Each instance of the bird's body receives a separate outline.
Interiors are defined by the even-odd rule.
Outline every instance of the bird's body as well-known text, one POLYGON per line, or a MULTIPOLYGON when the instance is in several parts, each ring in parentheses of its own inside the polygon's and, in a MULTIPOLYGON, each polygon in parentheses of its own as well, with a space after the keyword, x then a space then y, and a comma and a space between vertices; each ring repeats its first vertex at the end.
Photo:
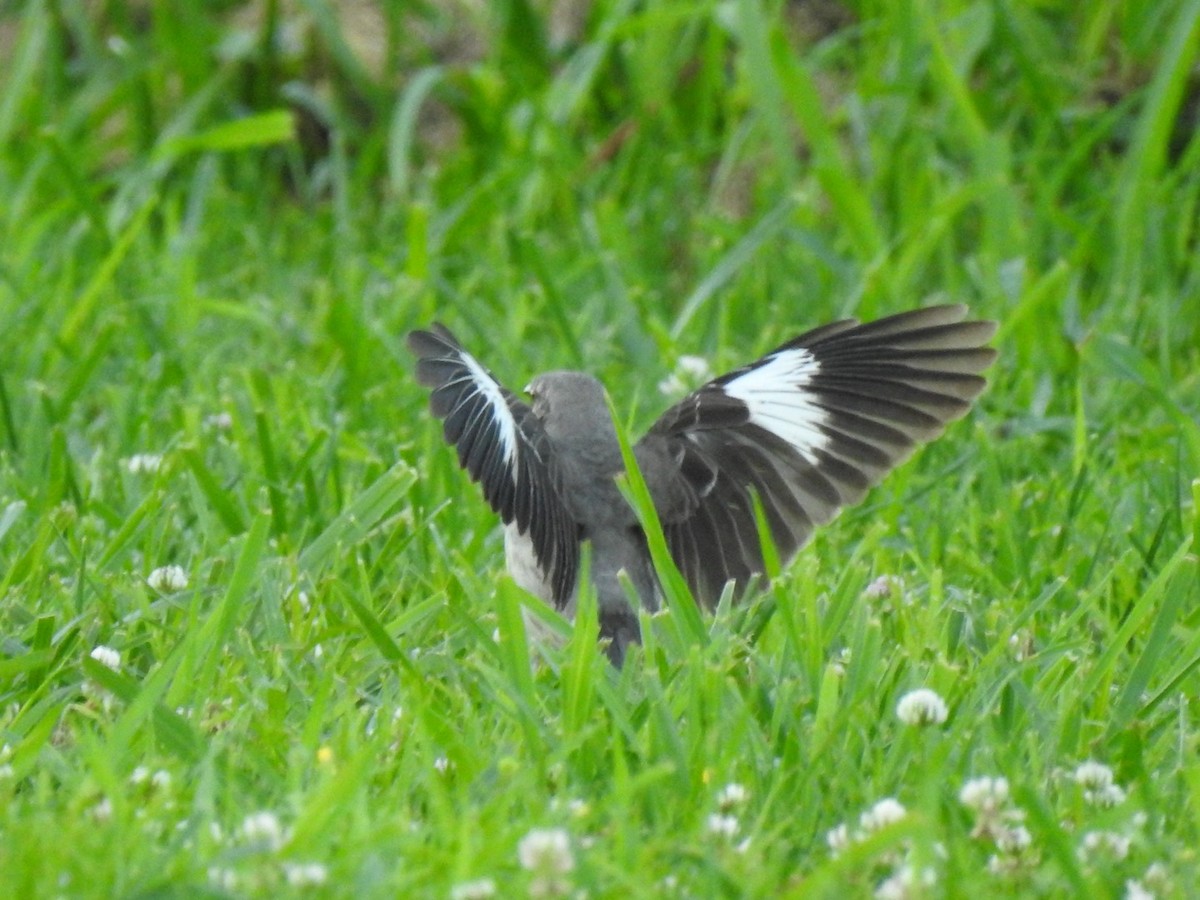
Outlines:
MULTIPOLYGON (((964 307, 931 307, 861 325, 851 319, 815 329, 777 348, 763 358, 704 385, 668 410, 633 448, 675 562, 699 601, 712 607, 731 581, 738 596, 765 569, 752 493, 758 496, 780 559, 788 559, 843 506, 854 503, 919 444, 937 437, 949 421, 963 416, 986 383, 981 376, 996 354, 984 345, 994 332, 994 322, 963 321, 964 307)), ((529 384, 530 406, 506 389, 441 326, 411 333, 408 344, 418 357, 418 378, 433 389, 431 404, 459 458, 506 524, 506 564, 516 583, 573 618, 577 595, 581 544, 590 544, 590 578, 596 594, 601 634, 613 662, 620 664, 629 645, 641 638, 631 592, 642 608, 655 611, 662 600, 643 531, 614 479, 625 469, 603 386, 587 373, 560 371, 540 375, 529 384)))
MULTIPOLYGON (((562 502, 579 529, 579 540, 590 543, 590 580, 596 594, 601 633, 610 639, 610 654, 616 659, 623 658, 625 648, 640 637, 637 617, 620 578, 623 572, 643 607, 652 612, 659 607, 659 590, 642 531, 635 514, 619 491, 615 478, 625 470, 602 383, 585 372, 555 371, 538 376, 528 385, 534 415, 543 423, 551 451, 559 463, 562 502)), ((556 603, 552 582, 536 563, 536 551, 530 538, 514 521, 505 527, 506 565, 518 585, 548 603, 556 603)), ((574 619, 579 580, 560 606, 566 617, 574 619)))

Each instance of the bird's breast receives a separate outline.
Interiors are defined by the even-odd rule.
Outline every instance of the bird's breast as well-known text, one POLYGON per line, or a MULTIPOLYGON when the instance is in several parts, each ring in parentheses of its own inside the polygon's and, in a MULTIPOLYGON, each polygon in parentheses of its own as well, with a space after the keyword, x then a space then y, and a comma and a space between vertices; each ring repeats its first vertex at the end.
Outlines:
POLYGON ((505 527, 505 544, 506 566, 509 573, 518 586, 541 599, 548 604, 554 605, 553 587, 551 581, 539 566, 533 543, 528 533, 522 533, 514 521, 505 527))

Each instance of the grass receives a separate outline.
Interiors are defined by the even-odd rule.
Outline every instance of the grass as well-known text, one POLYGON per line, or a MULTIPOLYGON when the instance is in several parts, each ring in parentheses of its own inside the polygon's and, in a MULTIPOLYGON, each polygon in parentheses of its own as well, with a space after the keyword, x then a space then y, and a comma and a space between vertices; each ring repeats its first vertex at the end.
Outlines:
POLYGON ((1198 486, 1200 447, 1199 143, 1195 136, 1200 1, 1147 4, 649 2, 446 4, 78 4, 27 1, 0 18, 0 380, 0 878, 13 896, 432 896, 500 895, 842 897, 891 890, 904 867, 920 876, 904 896, 1135 896, 1129 882, 1166 898, 1200 881, 1198 486), (669 402, 655 388, 684 354, 703 354, 719 372, 833 316, 874 316, 951 298, 1000 321, 1000 360, 978 409, 813 540, 763 597, 695 623, 685 607, 645 622, 646 646, 618 673, 607 665, 586 622, 533 667, 495 521, 442 442, 402 344, 406 330, 442 319, 513 387, 546 368, 582 367, 602 377, 634 435, 669 402), (991 830, 958 796, 966 781, 1004 776, 1010 789, 991 830), (950 707, 943 725, 908 726, 895 715, 899 698, 918 687, 935 690, 950 707), (569 871, 548 838, 540 872, 523 866, 545 829, 566 832, 569 871), (859 818, 889 796, 908 814, 872 831, 859 818), (1075 777, 1089 759, 1111 767, 1115 788, 1075 777), (187 586, 149 585, 152 571, 179 565, 187 586), (835 854, 826 835, 844 823, 851 842, 835 854))

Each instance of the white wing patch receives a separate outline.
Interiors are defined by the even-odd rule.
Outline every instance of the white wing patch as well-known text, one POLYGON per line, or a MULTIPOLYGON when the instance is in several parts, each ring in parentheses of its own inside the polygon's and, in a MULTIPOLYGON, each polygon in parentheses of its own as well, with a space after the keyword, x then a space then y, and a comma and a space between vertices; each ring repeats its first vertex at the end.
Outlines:
POLYGON ((817 465, 816 451, 825 448, 830 440, 821 427, 827 420, 826 413, 814 403, 815 395, 808 389, 820 370, 820 364, 810 351, 800 348, 778 352, 768 357, 748 371, 723 385, 725 393, 744 403, 749 410, 750 422, 770 432, 789 444, 810 464, 817 465))
POLYGON ((517 450, 517 443, 516 423, 501 392, 500 387, 488 373, 470 354, 463 352, 459 357, 469 371, 477 391, 482 394, 492 410, 492 416, 501 445, 504 462, 514 483, 517 481, 517 468, 513 463, 517 450))

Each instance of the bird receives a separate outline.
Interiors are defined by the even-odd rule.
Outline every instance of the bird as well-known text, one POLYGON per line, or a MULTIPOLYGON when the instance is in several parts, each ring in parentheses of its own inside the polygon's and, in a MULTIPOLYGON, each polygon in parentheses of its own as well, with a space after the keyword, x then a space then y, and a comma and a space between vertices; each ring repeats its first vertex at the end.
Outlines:
MULTIPOLYGON (((969 410, 986 385, 984 374, 998 355, 988 344, 998 327, 993 320, 969 319, 966 305, 923 307, 863 323, 851 317, 808 330, 755 360, 707 382, 667 409, 631 448, 649 493, 670 555, 697 602, 712 610, 727 590, 735 600, 767 583, 755 496, 780 562, 785 564, 843 508, 857 503, 889 472, 969 410)), ((604 386, 589 373, 563 370, 536 375, 524 390, 529 402, 506 387, 439 322, 408 334, 417 381, 430 389, 429 405, 460 462, 504 524, 506 565, 515 583, 574 620, 584 544, 590 545, 588 577, 595 592, 600 639, 608 657, 618 669, 641 634, 636 603, 652 614, 665 602, 643 527, 617 484, 625 469, 604 386)))

